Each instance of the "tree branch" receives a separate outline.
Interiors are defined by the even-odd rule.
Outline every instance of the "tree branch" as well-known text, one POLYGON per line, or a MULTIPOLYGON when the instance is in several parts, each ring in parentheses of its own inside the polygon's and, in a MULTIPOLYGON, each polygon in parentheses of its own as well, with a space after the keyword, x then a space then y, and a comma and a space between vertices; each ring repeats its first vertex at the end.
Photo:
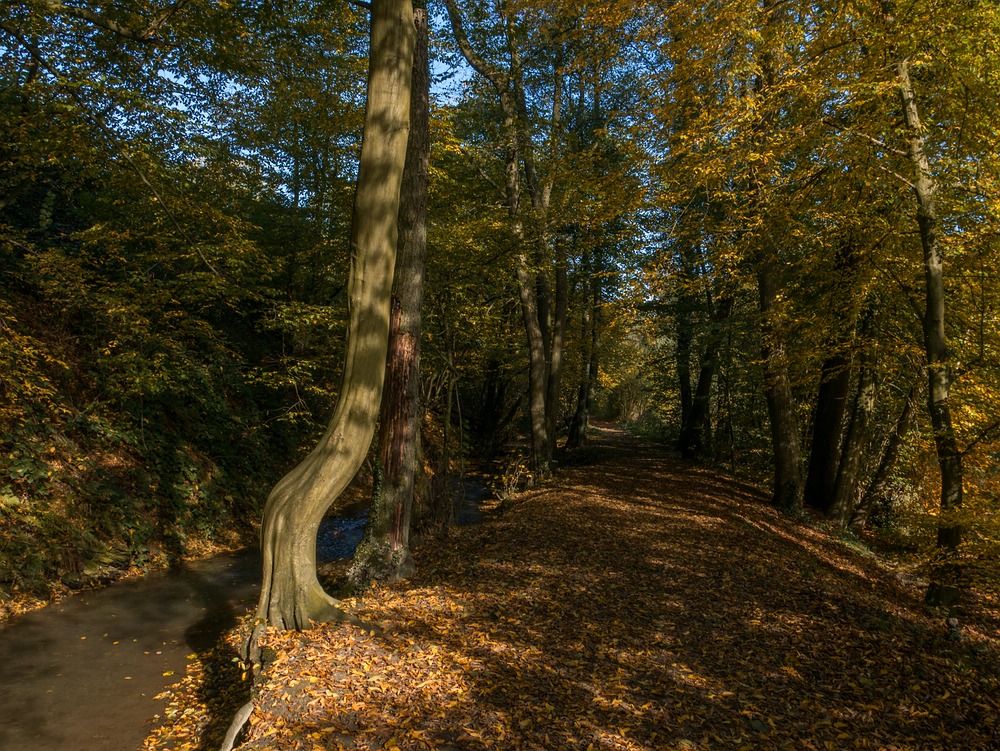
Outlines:
POLYGON ((822 122, 836 131, 859 137, 876 145, 890 153, 902 156, 909 156, 908 152, 893 147, 878 139, 866 134, 838 124, 828 118, 823 118, 822 122))
POLYGON ((499 91, 505 89, 508 83, 508 77, 499 69, 487 61, 473 49, 464 28, 461 14, 455 0, 445 0, 445 4, 456 41, 463 56, 467 62, 499 91))
POLYGON ((155 38, 169 21, 188 4, 191 0, 176 0, 163 12, 147 24, 144 28, 138 29, 123 25, 101 14, 85 8, 67 5, 61 0, 43 0, 43 5, 52 13, 82 20, 96 27, 103 29, 123 38, 146 43, 156 43, 155 38))

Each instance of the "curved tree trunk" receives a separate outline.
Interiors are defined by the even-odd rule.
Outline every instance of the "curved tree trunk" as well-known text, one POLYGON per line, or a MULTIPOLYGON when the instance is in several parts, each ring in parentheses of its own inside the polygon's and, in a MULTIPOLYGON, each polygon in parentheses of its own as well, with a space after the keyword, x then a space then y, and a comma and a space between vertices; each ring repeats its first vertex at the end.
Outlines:
POLYGON ((429 72, 427 13, 425 8, 414 8, 417 36, 414 57, 410 117, 410 131, 400 199, 398 248, 391 313, 386 376, 379 422, 380 473, 363 539, 352 561, 351 580, 357 586, 365 586, 374 580, 397 580, 409 577, 415 571, 409 545, 415 478, 418 467, 418 435, 420 424, 420 346, 426 241, 427 196, 429 157, 429 72))
POLYGON ((267 501, 262 527, 263 583, 256 615, 278 629, 307 629, 313 621, 346 619, 337 601, 324 592, 316 576, 316 539, 321 518, 359 470, 374 434, 384 377, 389 323, 389 305, 395 260, 399 194, 408 134, 414 27, 411 0, 376 0, 372 1, 367 107, 352 225, 349 288, 349 316, 344 374, 337 404, 328 429, 312 452, 274 487, 267 501))

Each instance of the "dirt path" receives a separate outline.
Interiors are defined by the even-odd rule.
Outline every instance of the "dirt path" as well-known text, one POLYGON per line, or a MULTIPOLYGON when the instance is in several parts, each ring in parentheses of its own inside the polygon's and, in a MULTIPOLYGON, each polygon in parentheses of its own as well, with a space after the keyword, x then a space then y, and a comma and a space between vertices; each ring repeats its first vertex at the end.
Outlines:
MULTIPOLYGON (((609 430, 600 431, 588 465, 566 468, 552 485, 520 496, 506 512, 437 546, 426 545, 417 554, 419 577, 403 585, 378 590, 355 605, 359 615, 386 628, 377 638, 349 627, 320 628, 306 634, 268 634, 268 643, 279 652, 259 700, 245 749, 668 749, 1000 749, 1000 665, 995 622, 965 627, 960 641, 952 641, 942 618, 925 613, 917 591, 905 588, 888 572, 817 531, 782 518, 752 488, 704 469, 666 458, 658 450, 609 430)), ((214 740, 199 734, 190 721, 149 740, 147 748, 211 748, 214 740)))

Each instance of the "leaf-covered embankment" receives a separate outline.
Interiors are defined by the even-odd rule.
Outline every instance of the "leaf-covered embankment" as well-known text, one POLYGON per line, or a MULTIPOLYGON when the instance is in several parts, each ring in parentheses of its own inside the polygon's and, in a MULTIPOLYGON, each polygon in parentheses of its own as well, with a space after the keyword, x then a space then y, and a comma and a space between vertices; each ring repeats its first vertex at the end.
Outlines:
MULTIPOLYGON (((348 626, 323 627, 304 634, 269 632, 265 642, 278 653, 258 700, 245 749, 483 749, 985 749, 1000 744, 1000 647, 996 638, 996 615, 981 607, 962 616, 960 634, 922 606, 918 588, 905 585, 875 559, 859 555, 821 532, 781 517, 754 489, 603 431, 592 465, 568 469, 550 486, 521 495, 506 512, 439 545, 418 550, 418 576, 408 583, 379 589, 354 604, 356 614, 385 628, 378 637, 348 626)), ((187 748, 182 739, 198 732, 188 723, 161 729, 146 748, 187 748)))

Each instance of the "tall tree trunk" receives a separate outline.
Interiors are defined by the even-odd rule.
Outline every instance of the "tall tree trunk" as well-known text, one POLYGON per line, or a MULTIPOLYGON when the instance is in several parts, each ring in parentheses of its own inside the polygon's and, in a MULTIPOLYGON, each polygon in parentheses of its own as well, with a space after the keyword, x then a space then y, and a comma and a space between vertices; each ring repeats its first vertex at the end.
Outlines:
MULTIPOLYGON (((832 311, 834 326, 826 344, 828 355, 821 368, 820 384, 813 412, 812 437, 805 488, 805 503, 826 515, 830 510, 837 476, 851 381, 852 361, 848 351, 856 327, 855 314, 850 305, 841 304, 832 311)), ((853 237, 849 236, 838 251, 835 263, 836 284, 840 289, 852 290, 860 255, 853 237)), ((839 294, 836 299, 841 303, 847 303, 839 294)))
POLYGON ((546 432, 549 443, 548 456, 554 456, 558 431, 558 419, 561 412, 561 404, 563 361, 568 309, 569 285, 565 252, 563 251, 558 259, 555 274, 555 294, 546 401, 546 432))
MULTIPOLYGON (((683 299, 688 296, 684 295, 678 301, 676 312, 677 334, 677 342, 675 354, 675 364, 678 382, 681 413, 681 429, 680 433, 682 443, 685 428, 690 421, 693 400, 691 372, 691 352, 693 340, 693 323, 690 309, 683 299)), ((680 447, 683 455, 683 447, 680 447)))
MULTIPOLYGON (((540 181, 535 164, 519 42, 512 26, 510 12, 498 7, 506 38, 509 67, 504 70, 477 53, 468 39, 457 3, 453 0, 444 0, 458 47, 465 59, 496 91, 502 117, 501 126, 505 141, 504 158, 506 207, 512 231, 519 246, 515 272, 529 357, 528 403, 532 437, 532 461, 536 479, 544 479, 551 474, 552 451, 554 444, 554 419, 551 415, 550 387, 558 384, 560 361, 553 373, 552 363, 553 353, 561 361, 561 343, 553 338, 560 326, 565 327, 565 320, 559 321, 557 300, 553 309, 547 216, 553 180, 540 181), (522 204, 522 179, 536 219, 532 232, 526 232, 524 208, 522 204)), ((553 135, 559 130, 562 84, 557 62, 551 124, 553 135)))
POLYGON ((762 353, 766 371, 765 395, 769 417, 774 465, 773 504, 787 513, 798 513, 802 509, 803 491, 799 429, 788 369, 785 335, 776 319, 775 307, 780 291, 779 276, 772 259, 763 258, 758 261, 757 272, 760 310, 762 315, 762 353))
POLYGON ((338 401, 329 426, 315 449, 274 487, 266 503, 262 527, 263 583, 256 616, 281 629, 307 629, 313 622, 346 618, 337 601, 324 592, 316 576, 316 538, 323 515, 351 481, 363 462, 375 430, 385 370, 391 293, 395 258, 399 197, 408 133, 414 29, 411 0, 373 0, 371 13, 370 58, 365 124, 352 223, 348 329, 344 371, 338 401))
POLYGON ((415 476, 418 469, 418 441, 420 425, 420 344, 427 229, 427 198, 429 155, 429 68, 427 10, 419 7, 414 9, 416 40, 413 61, 409 133, 400 199, 396 270, 394 278, 386 372, 379 423, 380 470, 363 539, 355 554, 349 578, 359 588, 375 580, 395 581, 409 576, 415 571, 409 544, 415 476))
POLYGON ((543 333, 539 320, 537 302, 534 292, 534 280, 528 270, 527 259, 523 258, 516 271, 522 314, 522 318, 527 340, 529 359, 529 372, 528 397, 532 444, 532 461, 537 479, 545 479, 551 472, 550 443, 547 430, 548 424, 546 408, 548 391, 549 370, 543 333))
POLYGON ((909 71, 909 58, 903 57, 896 63, 897 75, 915 179, 912 185, 918 205, 917 216, 923 254, 926 295, 926 305, 923 323, 923 333, 928 372, 928 404, 941 475, 940 507, 943 515, 938 531, 937 546, 945 562, 935 570, 926 598, 927 604, 947 606, 956 604, 961 591, 955 582, 958 571, 953 559, 963 537, 963 527, 952 520, 952 513, 961 506, 963 498, 962 462, 953 427, 949 401, 952 373, 945 329, 945 293, 943 256, 939 235, 939 223, 935 202, 936 185, 924 141, 924 132, 909 71))
MULTIPOLYGON (((779 509, 792 514, 802 511, 803 489, 799 427, 788 368, 787 340, 776 308, 783 284, 780 255, 769 238, 765 237, 755 259, 755 273, 757 278, 762 331, 762 353, 766 372, 765 395, 769 418, 774 466, 773 503, 779 509)), ((755 91, 765 101, 776 94, 781 73, 779 63, 782 47, 774 32, 784 14, 790 11, 777 0, 763 0, 765 40, 760 55, 760 72, 754 84, 755 91)), ((781 104, 775 101, 765 111, 756 129, 758 144, 762 150, 769 148, 770 128, 781 104)), ((750 179, 753 199, 764 203, 767 199, 767 185, 755 175, 750 179)))
POLYGON ((868 345, 860 363, 857 390, 849 425, 844 438, 830 505, 827 516, 841 526, 846 526, 856 506, 858 481, 868 428, 875 404, 875 353, 873 348, 868 345))
POLYGON ((898 458, 899 452, 911 424, 913 410, 919 388, 916 382, 909 390, 902 410, 896 421, 883 450, 877 468, 849 522, 848 529, 855 534, 860 533, 865 527, 875 505, 884 499, 892 471, 898 458))
POLYGON ((592 406, 597 377, 597 347, 599 339, 599 311, 601 282, 599 275, 595 273, 592 254, 589 250, 584 253, 583 262, 584 269, 588 277, 589 287, 586 291, 586 300, 583 306, 581 333, 581 369, 578 387, 576 408, 570 426, 567 442, 567 448, 581 448, 586 444, 590 413, 592 406))

